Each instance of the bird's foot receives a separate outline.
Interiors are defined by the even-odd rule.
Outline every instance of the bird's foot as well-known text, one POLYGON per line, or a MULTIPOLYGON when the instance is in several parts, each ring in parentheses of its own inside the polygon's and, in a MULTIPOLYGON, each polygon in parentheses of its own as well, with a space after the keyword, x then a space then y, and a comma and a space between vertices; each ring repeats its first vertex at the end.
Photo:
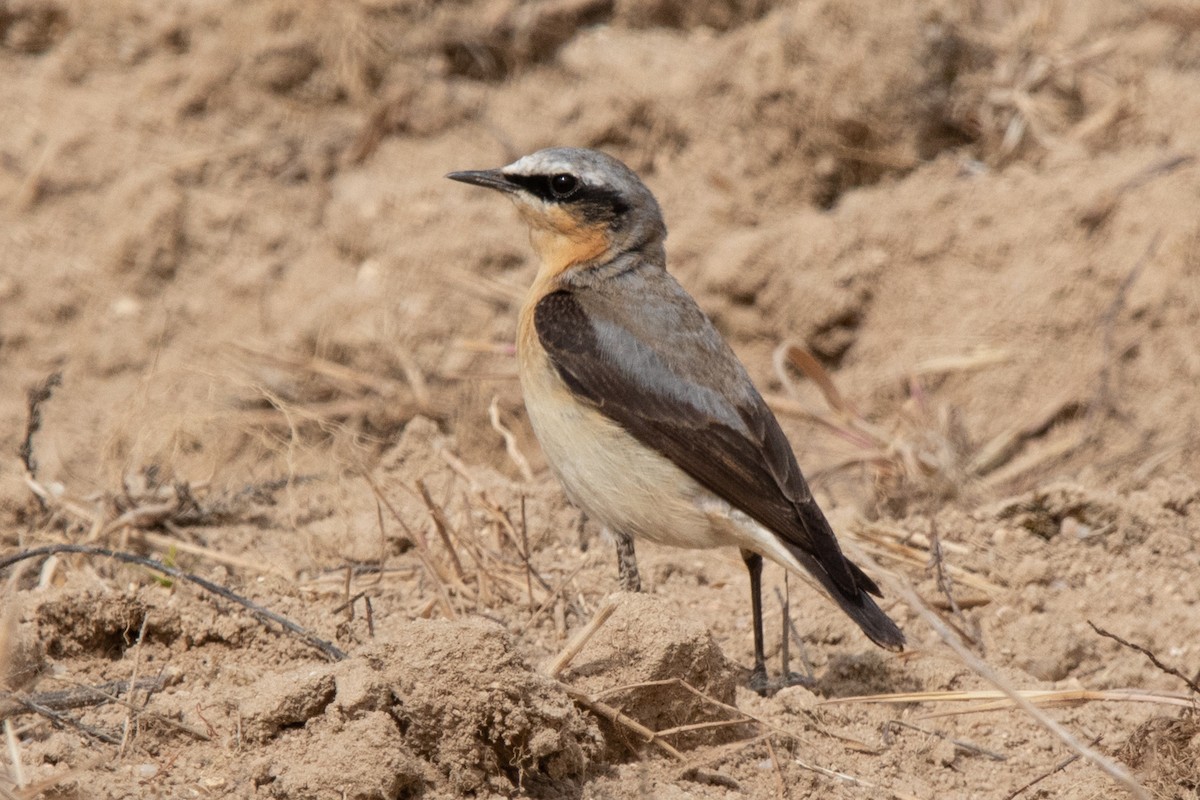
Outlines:
POLYGON ((764 697, 772 695, 784 688, 792 686, 801 686, 811 688, 817 683, 814 678, 793 672, 788 672, 776 678, 769 677, 766 670, 765 665, 758 665, 751 672, 747 685, 749 689, 764 697))
POLYGON ((748 688, 761 696, 766 696, 771 692, 770 681, 766 671, 765 664, 760 663, 755 666, 750 674, 748 682, 748 688))

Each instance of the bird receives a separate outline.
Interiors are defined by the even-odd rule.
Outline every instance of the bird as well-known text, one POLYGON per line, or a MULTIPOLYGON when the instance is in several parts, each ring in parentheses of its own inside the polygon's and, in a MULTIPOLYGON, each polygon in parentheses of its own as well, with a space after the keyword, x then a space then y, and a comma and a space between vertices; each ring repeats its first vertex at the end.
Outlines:
POLYGON ((872 598, 883 597, 877 584, 846 557, 800 470, 791 445, 743 365, 707 315, 666 268, 666 227, 658 201, 638 176, 617 158, 593 149, 557 147, 535 151, 502 168, 450 172, 448 179, 497 191, 512 200, 527 227, 540 266, 517 319, 518 371, 528 418, 550 466, 571 502, 610 533, 616 543, 620 587, 628 591, 641 591, 634 540, 687 548, 737 547, 749 573, 755 645, 749 686, 762 694, 768 687, 760 589, 764 557, 790 570, 811 575, 875 645, 894 651, 903 650, 905 635, 872 598))

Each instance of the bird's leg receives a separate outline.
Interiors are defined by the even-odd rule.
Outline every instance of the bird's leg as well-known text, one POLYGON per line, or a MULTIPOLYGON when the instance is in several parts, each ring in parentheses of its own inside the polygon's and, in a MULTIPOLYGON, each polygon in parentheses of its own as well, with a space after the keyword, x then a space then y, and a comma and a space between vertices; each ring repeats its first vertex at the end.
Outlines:
POLYGON ((749 681, 749 688, 764 696, 769 688, 766 667, 761 596, 761 580, 763 560, 759 554, 743 549, 741 554, 749 573, 750 579, 755 655, 755 662, 749 681))
POLYGON ((633 538, 627 534, 620 532, 613 532, 616 544, 620 587, 624 591, 641 592, 641 583, 636 561, 636 556, 633 538))
POLYGON ((589 549, 590 543, 590 537, 588 536, 586 527, 588 518, 585 512, 580 509, 577 521, 576 532, 579 547, 581 551, 585 552, 589 549))

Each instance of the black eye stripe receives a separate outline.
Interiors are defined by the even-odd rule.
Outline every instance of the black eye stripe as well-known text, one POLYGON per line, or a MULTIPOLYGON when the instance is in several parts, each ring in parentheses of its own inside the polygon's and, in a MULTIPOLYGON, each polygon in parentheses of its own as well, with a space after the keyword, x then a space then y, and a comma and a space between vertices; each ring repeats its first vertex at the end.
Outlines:
POLYGON ((510 182, 520 186, 541 199, 553 202, 568 202, 592 189, 576 177, 567 173, 555 173, 551 175, 506 175, 505 178, 510 182))
POLYGON ((504 178, 534 195, 548 202, 579 207, 585 217, 597 221, 612 222, 629 211, 629 205, 618 192, 606 187, 597 187, 578 181, 574 189, 565 196, 554 191, 551 181, 565 173, 555 173, 551 175, 526 175, 508 174, 504 178))
POLYGON ((550 176, 546 175, 523 175, 509 174, 504 176, 508 181, 521 187, 540 198, 553 201, 554 197, 550 187, 550 176))

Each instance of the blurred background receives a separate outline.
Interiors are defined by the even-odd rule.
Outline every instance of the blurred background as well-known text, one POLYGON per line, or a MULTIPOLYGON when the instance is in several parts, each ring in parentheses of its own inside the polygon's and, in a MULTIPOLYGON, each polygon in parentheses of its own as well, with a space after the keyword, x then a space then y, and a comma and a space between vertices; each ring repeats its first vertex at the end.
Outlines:
MULTIPOLYGON (((260 0, 0 0, 0 453, 0 545, 7 550, 42 542, 84 541, 179 555, 177 541, 243 580, 265 563, 284 580, 267 595, 323 619, 301 599, 336 597, 341 583, 305 583, 349 564, 415 557, 400 532, 381 545, 379 485, 409 527, 434 531, 429 509, 440 504, 450 521, 497 518, 455 481, 482 481, 512 522, 525 513, 545 570, 571 571, 594 536, 558 495, 523 414, 512 349, 517 309, 536 268, 521 222, 502 199, 442 179, 451 170, 497 167, 547 145, 598 147, 628 162, 655 192, 667 216, 669 266, 732 342, 779 416, 820 499, 895 569, 936 595, 940 584, 924 563, 940 534, 992 598, 972 617, 989 652, 1026 677, 1117 685, 1149 679, 1134 666, 1111 666, 1115 645, 1076 645, 1087 612, 1103 606, 1197 669, 1197 501, 1200 491, 1200 7, 1186 0, 979 1, 777 0, 260 0), (1035 660, 1020 645, 1041 638, 1051 617, 1058 631, 1035 660), (31 415, 28 391, 61 376, 31 415)), ((717 565, 650 549, 651 581, 730 582, 728 620, 700 611, 736 660, 749 653, 736 555, 717 565)), ((377 603, 404 618, 436 613, 426 584, 408 594, 375 587, 377 603)), ((521 629, 531 650, 554 652, 579 608, 521 629)), ((590 548, 580 597, 612 590, 608 544, 590 548)), ((812 619, 801 633, 841 643, 840 622, 812 619)), ((88 579, 115 591, 114 575, 101 569, 88 579)), ((73 581, 70 571, 42 578, 42 588, 73 581)), ((1131 731, 1145 713, 1107 719, 1131 731)), ((525 600, 494 600, 506 619, 525 600)))
MULTIPOLYGON (((671 265, 770 389, 784 389, 771 355, 782 342, 796 342, 832 372, 846 400, 947 484, 910 490, 961 491, 978 478, 1012 488, 1060 469, 1108 482, 1196 468, 1200 325, 1194 148, 1200 19, 1190 4, 867 2, 423 2, 82 3, 17 0, 0 9, 5 120, 0 132, 4 246, 0 259, 0 411, 5 451, 16 449, 25 418, 24 389, 58 369, 65 377, 38 450, 44 473, 97 489, 153 462, 195 477, 194 470, 261 470, 280 443, 362 446, 368 459, 419 409, 458 433, 470 457, 512 471, 485 413, 494 394, 506 416, 522 417, 510 351, 515 309, 533 270, 522 229, 504 205, 441 180, 447 170, 498 166, 545 145, 605 148, 641 173, 666 208, 671 265), (1032 445, 1050 448, 1023 471, 994 474, 1032 445)), ((881 454, 807 432, 804 437, 809 471, 881 454)), ((538 464, 526 427, 516 430, 538 464)))

